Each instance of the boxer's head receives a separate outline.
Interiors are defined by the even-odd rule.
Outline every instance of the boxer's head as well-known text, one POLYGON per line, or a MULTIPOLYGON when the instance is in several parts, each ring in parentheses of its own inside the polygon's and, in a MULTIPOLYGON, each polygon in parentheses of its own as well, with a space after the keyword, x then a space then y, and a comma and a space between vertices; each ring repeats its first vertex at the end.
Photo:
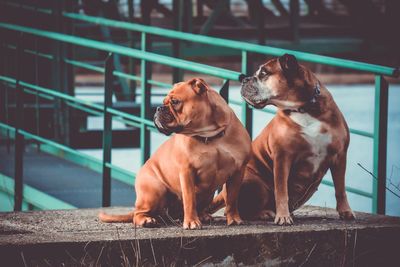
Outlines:
POLYGON ((260 66, 254 75, 243 79, 242 84, 241 94, 245 101, 256 108, 262 108, 269 104, 271 104, 283 109, 290 108, 297 108, 303 105, 313 97, 314 91, 314 87, 313 80, 316 80, 311 73, 304 67, 298 64, 297 59, 292 55, 286 54, 278 58, 273 59, 260 66))
POLYGON ((190 135, 194 135, 207 136, 217 131, 222 127, 226 127, 226 122, 227 118, 226 113, 227 104, 224 102, 221 103, 222 98, 213 90, 200 78, 194 78, 188 81, 175 84, 163 101, 163 105, 158 107, 154 117, 154 122, 158 130, 164 134, 169 135, 174 132, 190 135))

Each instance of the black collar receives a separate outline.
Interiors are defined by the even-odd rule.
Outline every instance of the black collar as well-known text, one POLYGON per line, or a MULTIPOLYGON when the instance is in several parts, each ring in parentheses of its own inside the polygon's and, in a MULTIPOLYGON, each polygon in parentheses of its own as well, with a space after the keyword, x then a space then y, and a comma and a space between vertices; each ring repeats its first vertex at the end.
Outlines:
POLYGON ((287 114, 289 114, 293 112, 305 113, 312 110, 315 110, 317 107, 316 102, 317 104, 317 99, 320 95, 321 91, 320 90, 320 84, 321 83, 317 82, 314 88, 314 93, 311 99, 302 106, 297 109, 286 109, 283 111, 287 114))
POLYGON ((221 137, 224 136, 225 132, 225 130, 222 130, 222 131, 213 136, 208 137, 196 136, 192 136, 196 139, 201 142, 205 144, 207 144, 212 141, 221 137))

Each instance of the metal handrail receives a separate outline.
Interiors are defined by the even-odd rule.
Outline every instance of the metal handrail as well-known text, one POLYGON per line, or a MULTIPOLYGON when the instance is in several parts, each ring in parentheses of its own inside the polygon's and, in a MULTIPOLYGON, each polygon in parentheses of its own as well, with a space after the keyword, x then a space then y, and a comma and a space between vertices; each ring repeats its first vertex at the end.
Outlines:
POLYGON ((107 43, 85 38, 79 37, 48 31, 6 23, 0 23, 1 28, 22 32, 55 40, 77 45, 114 53, 126 56, 153 62, 162 64, 177 68, 183 69, 210 75, 224 79, 235 80, 239 80, 241 73, 195 62, 184 60, 139 50, 119 45, 107 43))
POLYGON ((225 39, 190 33, 182 32, 156 27, 114 20, 75 13, 63 12, 63 16, 71 19, 78 20, 111 27, 133 31, 142 32, 149 34, 187 41, 235 49, 242 51, 274 56, 280 56, 286 53, 295 55, 298 60, 315 63, 319 63, 332 66, 368 72, 382 75, 395 77, 399 76, 399 68, 390 67, 343 59, 292 50, 279 48, 263 45, 225 39))

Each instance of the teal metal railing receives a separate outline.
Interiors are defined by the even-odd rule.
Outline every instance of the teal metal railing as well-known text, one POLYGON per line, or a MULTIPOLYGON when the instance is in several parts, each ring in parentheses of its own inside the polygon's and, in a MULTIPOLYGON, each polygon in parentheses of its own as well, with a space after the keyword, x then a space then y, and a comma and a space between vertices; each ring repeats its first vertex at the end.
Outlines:
MULTIPOLYGON (((179 70, 188 70, 217 77, 224 79, 223 92, 225 98, 228 99, 229 80, 237 81, 242 73, 247 74, 251 73, 251 61, 250 54, 259 54, 277 56, 287 53, 293 54, 300 60, 373 73, 375 74, 375 110, 374 129, 373 133, 350 128, 351 133, 372 138, 374 143, 374 174, 381 179, 373 182, 373 189, 372 193, 349 187, 345 188, 350 192, 372 198, 374 212, 384 213, 385 206, 387 126, 388 92, 388 85, 383 76, 398 76, 398 69, 382 66, 277 48, 186 33, 152 27, 77 14, 73 13, 63 12, 63 16, 70 19, 83 21, 126 30, 140 32, 141 38, 141 50, 106 43, 89 39, 5 23, 0 23, 0 28, 71 44, 105 51, 141 60, 141 75, 137 76, 114 70, 111 63, 106 64, 105 68, 96 66, 69 58, 62 58, 63 62, 70 65, 104 73, 106 82, 105 99, 105 105, 100 105, 78 99, 72 96, 55 91, 10 77, 0 76, 0 80, 15 88, 18 92, 37 93, 44 97, 62 99, 68 106, 98 115, 104 114, 104 128, 103 163, 97 160, 65 146, 21 130, 17 122, 16 133, 16 144, 24 141, 19 140, 17 136, 31 138, 68 152, 72 160, 80 157, 85 158, 87 162, 96 162, 87 165, 91 168, 102 171, 105 191, 109 190, 109 180, 113 177, 129 183, 133 182, 134 174, 120 169, 111 163, 111 119, 122 121, 127 124, 140 128, 141 134, 140 143, 142 164, 149 156, 150 152, 149 132, 155 130, 152 122, 149 118, 150 104, 150 85, 169 87, 169 84, 159 82, 148 78, 148 62, 154 62, 173 67, 179 70), (148 52, 147 48, 149 35, 155 35, 180 40, 174 43, 179 51, 183 42, 191 42, 224 47, 237 50, 242 59, 241 71, 233 71, 148 52), (140 116, 131 115, 112 108, 110 100, 112 89, 110 83, 114 76, 121 77, 141 82, 141 92, 142 98, 140 116)), ((232 102, 242 106, 242 120, 251 135, 252 132, 252 108, 242 102, 232 102)), ((36 52, 17 45, 15 48, 21 52, 32 53, 50 60, 54 59, 53 55, 36 52)), ((103 205, 107 206, 109 202, 109 194, 105 192, 103 196, 103 205)), ((331 182, 323 180, 323 183, 332 186, 331 182)), ((0 127, 10 127, 1 122, 0 127)), ((268 108, 263 111, 272 113, 268 108)), ((20 175, 16 169, 16 176, 20 175)), ((22 181, 22 177, 15 178, 22 181)))

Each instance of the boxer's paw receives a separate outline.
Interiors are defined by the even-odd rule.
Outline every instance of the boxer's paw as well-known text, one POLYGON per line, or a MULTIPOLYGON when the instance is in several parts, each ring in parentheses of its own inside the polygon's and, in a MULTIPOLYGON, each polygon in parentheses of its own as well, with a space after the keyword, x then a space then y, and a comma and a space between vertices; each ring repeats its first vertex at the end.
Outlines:
POLYGON ((286 214, 277 212, 276 216, 275 217, 274 223, 278 225, 293 225, 293 220, 289 213, 286 214))
POLYGON ((257 219, 262 220, 269 220, 274 219, 276 215, 274 211, 270 210, 263 210, 258 214, 257 219))
POLYGON ((356 218, 355 215, 352 210, 348 210, 346 211, 340 211, 338 212, 339 214, 340 219, 348 221, 353 220, 357 219, 356 218))
POLYGON ((156 227, 158 224, 155 218, 149 216, 143 215, 136 215, 134 220, 134 224, 137 226, 141 227, 145 227, 149 228, 156 227))
POLYGON ((213 219, 212 215, 208 214, 210 213, 205 212, 203 214, 202 212, 199 216, 201 222, 204 223, 209 223, 213 221, 213 219))
POLYGON ((196 219, 185 219, 183 223, 183 228, 186 230, 190 230, 201 229, 202 227, 202 226, 201 222, 199 218, 194 218, 196 219))
POLYGON ((239 215, 236 215, 230 216, 228 214, 227 219, 227 225, 230 226, 240 225, 244 224, 243 220, 241 219, 239 215))

